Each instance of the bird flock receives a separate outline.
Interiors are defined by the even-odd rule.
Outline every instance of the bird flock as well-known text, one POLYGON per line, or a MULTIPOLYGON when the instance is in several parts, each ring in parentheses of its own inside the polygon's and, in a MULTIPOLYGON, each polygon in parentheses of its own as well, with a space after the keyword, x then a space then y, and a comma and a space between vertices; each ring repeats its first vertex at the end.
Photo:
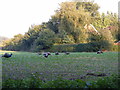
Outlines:
MULTIPOLYGON (((52 54, 49 52, 45 52, 44 54, 43 52, 43 55, 45 58, 48 58, 49 54, 50 55, 52 54)), ((58 52, 53 53, 56 55, 60 55, 60 53, 58 52)), ((64 54, 69 55, 70 53, 69 52, 65 52, 64 54)), ((40 55, 42 55, 42 54, 42 53, 37 53, 40 55)))
MULTIPOLYGON (((45 53, 39 52, 38 55, 42 55, 46 58, 49 58, 47 57, 51 55, 51 53, 49 52, 43 52, 45 53)), ((2 57, 9 58, 14 54, 11 53, 6 53, 2 55, 2 57)), ((98 52, 97 50, 97 54, 103 54, 103 51, 99 50, 98 52)), ((69 52, 64 52, 65 55, 69 55, 71 53, 69 52)), ((60 55, 60 53, 58 52, 53 53, 56 55, 60 55)))
MULTIPOLYGON (((45 52, 44 54, 43 52, 43 56, 46 58, 48 58, 49 54, 50 55, 52 54, 49 52, 45 52)), ((98 52, 97 50, 97 54, 103 54, 103 51, 99 50, 98 52)), ((64 52, 65 55, 69 55, 71 53, 69 52, 64 52)), ((55 55, 60 55, 60 53, 59 52, 55 52, 55 55)), ((42 55, 42 53, 38 52, 40 53, 37 54, 42 55)))

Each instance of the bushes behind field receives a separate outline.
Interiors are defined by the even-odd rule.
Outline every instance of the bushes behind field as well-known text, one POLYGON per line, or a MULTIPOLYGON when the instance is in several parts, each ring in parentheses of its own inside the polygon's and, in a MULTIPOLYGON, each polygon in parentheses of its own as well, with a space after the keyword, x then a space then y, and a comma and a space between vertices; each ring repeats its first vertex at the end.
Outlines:
POLYGON ((77 44, 73 44, 69 45, 71 44, 67 45, 68 44, 64 45, 55 45, 51 47, 52 48, 45 50, 47 51, 54 52, 58 51, 59 52, 65 52, 63 51, 72 52, 95 52, 99 50, 103 50, 101 49, 105 50, 110 51, 118 51, 118 46, 114 45, 107 45, 107 43, 105 42, 100 43, 96 42, 91 42, 93 43, 85 43, 77 44))
POLYGON ((120 45, 113 45, 112 50, 110 51, 115 51, 120 52, 120 45))
POLYGON ((64 51, 69 52, 86 52, 93 51, 93 48, 89 45, 91 44, 85 44, 87 43, 83 44, 79 44, 67 45, 68 44, 64 45, 55 45, 50 48, 51 49, 45 50, 47 51, 54 52, 58 51, 59 52, 66 52, 64 51))
POLYGON ((75 52, 76 50, 76 48, 77 44, 69 45, 65 44, 67 45, 55 45, 51 47, 52 48, 45 50, 47 51, 54 52, 58 51, 59 52, 66 52, 64 51, 71 52, 75 52))

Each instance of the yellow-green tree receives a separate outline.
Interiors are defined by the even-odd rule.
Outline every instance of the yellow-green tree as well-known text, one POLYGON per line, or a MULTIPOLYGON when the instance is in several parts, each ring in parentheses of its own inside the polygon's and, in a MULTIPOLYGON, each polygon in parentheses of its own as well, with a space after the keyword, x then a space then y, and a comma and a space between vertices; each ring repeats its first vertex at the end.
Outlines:
POLYGON ((85 28, 84 30, 84 26, 87 24, 89 24, 93 21, 92 20, 91 12, 88 11, 88 7, 87 9, 88 6, 92 7, 95 5, 91 6, 88 4, 90 3, 86 3, 86 5, 87 7, 82 7, 84 6, 79 4, 78 6, 78 2, 65 2, 60 4, 60 9, 57 10, 55 15, 53 16, 52 17, 53 25, 57 25, 57 28, 53 30, 58 30, 55 32, 62 33, 60 32, 65 32, 68 38, 71 38, 69 39, 73 40, 74 43, 83 43, 87 42, 88 35, 87 34, 85 28))

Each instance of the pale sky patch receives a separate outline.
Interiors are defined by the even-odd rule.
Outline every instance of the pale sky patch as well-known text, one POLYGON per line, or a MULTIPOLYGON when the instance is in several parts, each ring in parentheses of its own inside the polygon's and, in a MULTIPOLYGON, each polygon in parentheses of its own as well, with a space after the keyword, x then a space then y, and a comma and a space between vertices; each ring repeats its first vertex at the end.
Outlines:
MULTIPOLYGON (((60 3, 64 1, 70 1, 68 0, 0 0, 0 36, 5 36, 10 38, 19 33, 23 34, 28 31, 29 27, 34 24, 41 24, 43 22, 47 22, 50 18, 52 14, 53 16, 55 12, 54 11, 58 9, 59 5, 58 3, 60 3)), ((110 11, 114 13, 118 13, 118 1, 120 0, 95 0, 95 2, 102 8, 98 11, 103 12, 105 12, 110 11)))

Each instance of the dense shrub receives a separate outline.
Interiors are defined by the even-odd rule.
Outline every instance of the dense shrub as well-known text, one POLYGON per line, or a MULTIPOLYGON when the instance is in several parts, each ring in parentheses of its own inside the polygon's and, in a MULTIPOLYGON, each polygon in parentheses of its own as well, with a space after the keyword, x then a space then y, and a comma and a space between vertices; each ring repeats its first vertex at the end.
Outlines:
POLYGON ((71 45, 55 45, 51 47, 52 48, 45 50, 47 51, 54 52, 58 51, 59 52, 67 51, 68 52, 74 52, 77 45, 78 44, 75 44, 71 45))
POLYGON ((39 33, 39 35, 35 41, 34 40, 33 47, 31 47, 31 51, 36 51, 48 49, 51 47, 52 47, 52 46, 54 43, 55 33, 54 32, 47 29, 44 30, 39 33))
POLYGON ((120 74, 119 76, 117 75, 113 75, 113 76, 102 78, 101 78, 96 81, 86 81, 86 82, 79 79, 73 80, 68 80, 60 78, 56 79, 57 80, 47 81, 43 81, 39 79, 40 78, 34 76, 29 79, 17 80, 7 79, 9 80, 4 81, 2 86, 4 87, 2 88, 112 88, 116 89, 119 88, 120 90, 120 87, 118 86, 120 82, 120 74))
POLYGON ((89 83, 88 87, 91 88, 119 88, 120 90, 119 82, 120 84, 120 75, 112 75, 112 76, 99 79, 96 81, 89 83))
POLYGON ((79 52, 88 52, 92 50, 92 46, 91 48, 90 44, 85 44, 87 43, 83 44, 78 44, 76 48, 76 51, 79 52))
POLYGON ((119 51, 120 53, 120 45, 114 45, 113 44, 112 51, 117 51, 118 52, 119 51))
POLYGON ((58 80, 49 81, 46 83, 45 83, 43 87, 46 88, 84 88, 86 84, 85 82, 79 79, 73 81, 71 80, 67 80, 63 79, 65 80, 61 79, 56 79, 58 80))
POLYGON ((107 42, 101 41, 103 42, 93 42, 87 43, 75 44, 61 45, 55 45, 51 47, 52 48, 45 50, 47 51, 54 52, 58 51, 59 52, 65 51, 72 52, 95 52, 102 49, 110 51, 117 51, 117 47, 114 46, 114 47, 107 42))

